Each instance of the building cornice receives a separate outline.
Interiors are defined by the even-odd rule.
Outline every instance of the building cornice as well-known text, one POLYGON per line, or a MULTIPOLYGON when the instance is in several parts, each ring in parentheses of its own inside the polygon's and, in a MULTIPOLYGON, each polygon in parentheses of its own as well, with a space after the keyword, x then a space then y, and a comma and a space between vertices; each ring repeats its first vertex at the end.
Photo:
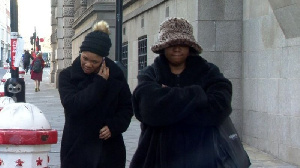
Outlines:
POLYGON ((74 22, 72 26, 73 29, 75 30, 79 26, 91 16, 96 13, 101 12, 115 11, 115 3, 113 2, 97 2, 93 4, 83 12, 83 14, 78 17, 74 22))
MULTIPOLYGON (((153 8, 154 8, 164 2, 169 1, 167 0, 154 0, 150 1, 136 9, 128 14, 124 16, 123 17, 123 23, 128 22, 126 21, 130 20, 135 17, 153 8)), ((125 9, 131 5, 135 2, 139 0, 128 0, 128 2, 124 3, 122 4, 124 4, 123 9, 125 9)))

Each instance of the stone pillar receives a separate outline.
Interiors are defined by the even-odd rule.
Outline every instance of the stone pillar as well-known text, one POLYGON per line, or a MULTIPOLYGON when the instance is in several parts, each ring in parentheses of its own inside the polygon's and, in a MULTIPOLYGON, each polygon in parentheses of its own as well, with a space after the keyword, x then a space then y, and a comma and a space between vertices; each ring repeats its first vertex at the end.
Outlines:
POLYGON ((74 21, 73 17, 74 15, 74 0, 66 0, 62 1, 56 0, 51 0, 57 5, 53 5, 55 9, 55 18, 51 18, 54 20, 52 26, 52 36, 53 40, 52 47, 54 52, 53 53, 53 59, 56 61, 53 61, 53 71, 54 71, 51 75, 51 83, 52 81, 56 83, 56 87, 58 87, 58 76, 62 69, 63 69, 71 65, 72 61, 72 37, 74 34, 74 30, 72 29, 72 25, 74 21))
POLYGON ((63 9, 63 32, 59 32, 62 33, 63 43, 63 53, 60 54, 62 54, 63 62, 63 68, 69 67, 72 63, 72 38, 74 34, 74 30, 72 29, 72 25, 74 21, 74 1, 76 0, 64 0, 63 9))
POLYGON ((57 67, 56 57, 57 41, 57 21, 56 16, 57 4, 57 0, 51 0, 51 24, 52 28, 51 41, 52 54, 50 59, 51 63, 50 68, 50 82, 53 83, 55 82, 55 74, 57 67))

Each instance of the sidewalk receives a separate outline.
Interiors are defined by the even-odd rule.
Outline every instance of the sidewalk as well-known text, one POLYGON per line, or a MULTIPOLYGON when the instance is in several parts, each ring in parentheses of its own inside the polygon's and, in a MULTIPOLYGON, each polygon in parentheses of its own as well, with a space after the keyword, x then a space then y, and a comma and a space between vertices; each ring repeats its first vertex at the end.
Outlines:
MULTIPOLYGON (((26 102, 33 104, 42 110, 52 127, 52 129, 56 129, 58 132, 58 143, 51 146, 51 150, 49 154, 50 159, 49 168, 60 168, 60 162, 59 157, 61 137, 64 124, 64 115, 63 108, 60 102, 59 94, 57 89, 55 89, 54 84, 50 84, 50 69, 45 67, 43 76, 43 80, 40 87, 41 92, 34 92, 34 81, 30 79, 30 74, 25 75, 26 95, 26 102)), ((249 146, 245 144, 245 148, 250 158, 252 164, 250 168, 296 168, 298 167, 286 163, 267 154, 249 146)), ((138 143, 138 139, 140 132, 139 121, 133 117, 130 125, 128 129, 124 134, 124 139, 126 147, 127 157, 126 168, 128 168, 132 157, 136 149, 138 143)))

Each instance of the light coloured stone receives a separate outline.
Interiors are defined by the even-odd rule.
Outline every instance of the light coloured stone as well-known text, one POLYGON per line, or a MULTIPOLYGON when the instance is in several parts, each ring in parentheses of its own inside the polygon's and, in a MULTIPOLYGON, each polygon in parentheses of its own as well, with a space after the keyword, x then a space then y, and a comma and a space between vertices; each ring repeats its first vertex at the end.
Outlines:
POLYGON ((287 161, 291 163, 293 163, 297 165, 300 165, 300 159, 299 161, 300 155, 300 150, 299 148, 295 148, 287 145, 283 145, 283 144, 279 146, 279 154, 280 158, 282 158, 287 161))
POLYGON ((63 36, 68 38, 72 38, 74 34, 74 30, 71 28, 65 28, 64 31, 63 36))
POLYGON ((242 36, 242 22, 240 21, 217 21, 216 24, 216 51, 241 51, 242 49, 242 42, 241 44, 242 36))
POLYGON ((242 102, 243 104, 242 93, 242 80, 240 79, 230 79, 230 80, 232 84, 233 89, 232 90, 233 93, 232 98, 232 107, 233 109, 237 109, 239 110, 243 109, 242 102))
POLYGON ((199 21, 196 27, 197 28, 196 30, 198 33, 197 40, 200 45, 203 49, 203 51, 216 51, 216 26, 215 21, 199 21))
POLYGON ((74 13, 74 7, 63 7, 63 14, 62 12, 63 17, 73 17, 74 13))
POLYGON ((63 8, 61 7, 56 7, 55 10, 55 18, 61 18, 63 15, 63 8))

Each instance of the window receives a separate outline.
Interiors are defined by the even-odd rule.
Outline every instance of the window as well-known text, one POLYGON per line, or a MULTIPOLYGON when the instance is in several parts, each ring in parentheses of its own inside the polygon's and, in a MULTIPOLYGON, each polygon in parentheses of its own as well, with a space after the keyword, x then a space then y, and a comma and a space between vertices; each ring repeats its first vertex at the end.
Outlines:
POLYGON ((144 28, 144 18, 142 18, 141 21, 141 28, 144 28))
POLYGON ((127 70, 128 62, 128 43, 127 42, 122 44, 122 49, 121 62, 126 68, 127 70))
POLYGON ((138 40, 138 69, 139 71, 143 69, 143 68, 147 66, 147 36, 142 36, 144 37, 140 37, 138 40))
POLYGON ((126 27, 123 27, 123 35, 126 35, 126 27))
POLYGON ((169 7, 166 7, 166 17, 169 17, 169 7))

